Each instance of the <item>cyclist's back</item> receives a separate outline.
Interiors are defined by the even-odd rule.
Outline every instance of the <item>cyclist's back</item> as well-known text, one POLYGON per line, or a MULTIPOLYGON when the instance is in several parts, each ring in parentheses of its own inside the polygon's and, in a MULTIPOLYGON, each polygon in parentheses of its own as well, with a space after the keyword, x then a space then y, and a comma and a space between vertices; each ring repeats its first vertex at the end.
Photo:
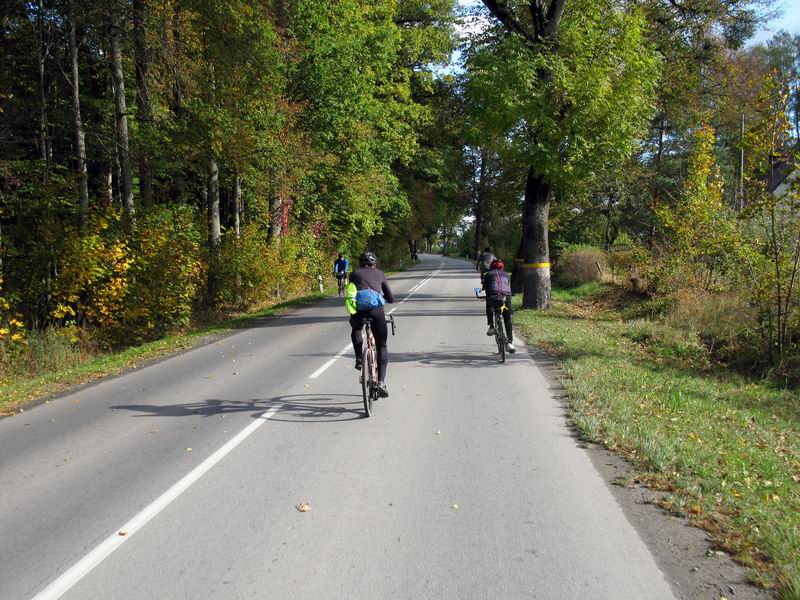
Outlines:
POLYGON ((367 267, 359 267, 350 274, 349 281, 354 284, 359 291, 369 289, 379 293, 390 303, 395 303, 395 298, 388 284, 385 274, 376 267, 367 267))

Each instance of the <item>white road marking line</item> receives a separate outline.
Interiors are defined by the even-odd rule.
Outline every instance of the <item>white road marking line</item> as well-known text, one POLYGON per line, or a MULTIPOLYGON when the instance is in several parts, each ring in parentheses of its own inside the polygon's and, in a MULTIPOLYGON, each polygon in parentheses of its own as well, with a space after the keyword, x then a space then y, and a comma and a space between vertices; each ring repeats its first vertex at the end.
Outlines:
POLYGON ((133 535, 155 517, 174 500, 282 408, 282 404, 271 408, 262 414, 247 426, 145 508, 71 567, 43 590, 32 600, 57 600, 133 535))
MULTIPOLYGON (((426 278, 411 289, 404 299, 397 303, 397 306, 393 307, 387 314, 390 315, 396 311, 399 306, 405 302, 423 285, 441 271, 445 262, 441 260, 439 267, 426 278)), ((338 353, 334 357, 330 359, 308 377, 310 379, 316 379, 320 376, 348 351, 350 347, 349 343, 338 353)))

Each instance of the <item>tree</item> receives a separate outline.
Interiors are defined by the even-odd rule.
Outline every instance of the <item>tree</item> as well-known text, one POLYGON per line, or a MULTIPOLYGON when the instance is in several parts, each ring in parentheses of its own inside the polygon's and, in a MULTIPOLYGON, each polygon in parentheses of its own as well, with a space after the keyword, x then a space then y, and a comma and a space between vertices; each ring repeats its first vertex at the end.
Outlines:
POLYGON ((85 138, 81 114, 79 65, 78 60, 78 50, 76 38, 76 20, 74 0, 69 0, 68 13, 71 87, 71 96, 73 116, 74 136, 75 169, 78 176, 79 200, 79 222, 81 233, 86 234, 88 221, 88 179, 85 138))
POLYGON ((118 4, 118 0, 115 0, 109 8, 110 20, 110 54, 114 93, 117 153, 121 171, 121 182, 122 200, 127 219, 131 227, 135 226, 135 212, 128 127, 122 56, 123 20, 122 8, 118 4))
MULTIPOLYGON (((148 80, 149 62, 149 54, 147 44, 147 0, 133 0, 133 33, 136 77, 137 85, 137 113, 136 118, 140 136, 146 139, 150 133, 149 129, 152 118, 152 112, 148 80)), ((139 183, 142 204, 146 207, 152 206, 154 198, 153 181, 151 162, 144 144, 140 142, 138 154, 139 166, 139 183)))
POLYGON ((642 14, 625 12, 612 2, 591 2, 587 0, 563 0, 516 2, 484 0, 484 4, 499 24, 472 44, 467 61, 469 99, 483 108, 484 120, 490 127, 513 140, 514 151, 528 162, 522 226, 523 307, 544 309, 551 305, 548 230, 549 209, 554 192, 564 197, 575 183, 591 177, 604 161, 625 159, 633 150, 636 138, 651 112, 658 62, 655 53, 643 38, 645 25, 642 14))

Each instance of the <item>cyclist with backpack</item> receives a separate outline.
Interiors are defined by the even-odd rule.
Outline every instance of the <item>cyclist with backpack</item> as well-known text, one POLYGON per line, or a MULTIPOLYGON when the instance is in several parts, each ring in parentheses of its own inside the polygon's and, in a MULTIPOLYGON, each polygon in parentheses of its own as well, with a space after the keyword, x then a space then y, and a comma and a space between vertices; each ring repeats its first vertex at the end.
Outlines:
POLYGON ((513 341, 511 310, 511 298, 512 294, 509 275, 504 270, 504 264, 502 260, 496 257, 490 262, 489 269, 483 277, 482 284, 486 297, 486 314, 489 327, 486 336, 495 336, 495 331, 493 320, 493 308, 498 303, 504 303, 506 307, 502 312, 507 340, 507 351, 512 354, 516 351, 513 341))
POLYGON ((388 330, 383 306, 385 302, 394 303, 395 299, 384 273, 377 268, 377 257, 373 252, 367 251, 361 255, 359 261, 360 267, 351 273, 345 296, 345 304, 350 315, 351 337, 356 358, 355 367, 359 371, 362 367, 362 352, 363 348, 362 319, 369 318, 373 320, 371 326, 376 345, 378 364, 378 393, 380 397, 388 397, 385 379, 389 356, 387 346, 388 330))
POLYGON ((349 266, 348 260, 343 257, 342 253, 339 253, 337 258, 334 263, 333 268, 333 274, 337 281, 339 289, 339 295, 342 296, 344 289, 344 282, 348 272, 349 266))

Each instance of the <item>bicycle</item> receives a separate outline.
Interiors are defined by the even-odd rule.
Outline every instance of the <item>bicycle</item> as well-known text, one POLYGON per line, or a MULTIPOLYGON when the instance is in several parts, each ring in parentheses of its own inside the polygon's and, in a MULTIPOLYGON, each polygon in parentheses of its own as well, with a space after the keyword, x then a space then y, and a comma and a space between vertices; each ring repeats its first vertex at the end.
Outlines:
POLYGON ((345 285, 346 273, 336 273, 335 276, 337 280, 338 284, 338 296, 343 298, 345 290, 345 285))
POLYGON ((500 363, 504 363, 506 359, 506 352, 508 340, 506 336, 503 317, 502 313, 508 310, 505 300, 502 296, 496 296, 488 297, 478 295, 482 288, 474 288, 476 298, 486 301, 491 301, 493 310, 493 318, 496 344, 498 349, 498 358, 500 363))
MULTIPOLYGON (((370 417, 373 411, 373 403, 378 397, 377 350, 375 344, 375 340, 371 328, 373 318, 362 318, 362 324, 364 335, 365 344, 362 352, 362 366, 360 378, 364 406, 365 416, 370 417)), ((386 323, 391 324, 392 331, 392 335, 395 336, 395 322, 393 316, 386 316, 386 323)))

